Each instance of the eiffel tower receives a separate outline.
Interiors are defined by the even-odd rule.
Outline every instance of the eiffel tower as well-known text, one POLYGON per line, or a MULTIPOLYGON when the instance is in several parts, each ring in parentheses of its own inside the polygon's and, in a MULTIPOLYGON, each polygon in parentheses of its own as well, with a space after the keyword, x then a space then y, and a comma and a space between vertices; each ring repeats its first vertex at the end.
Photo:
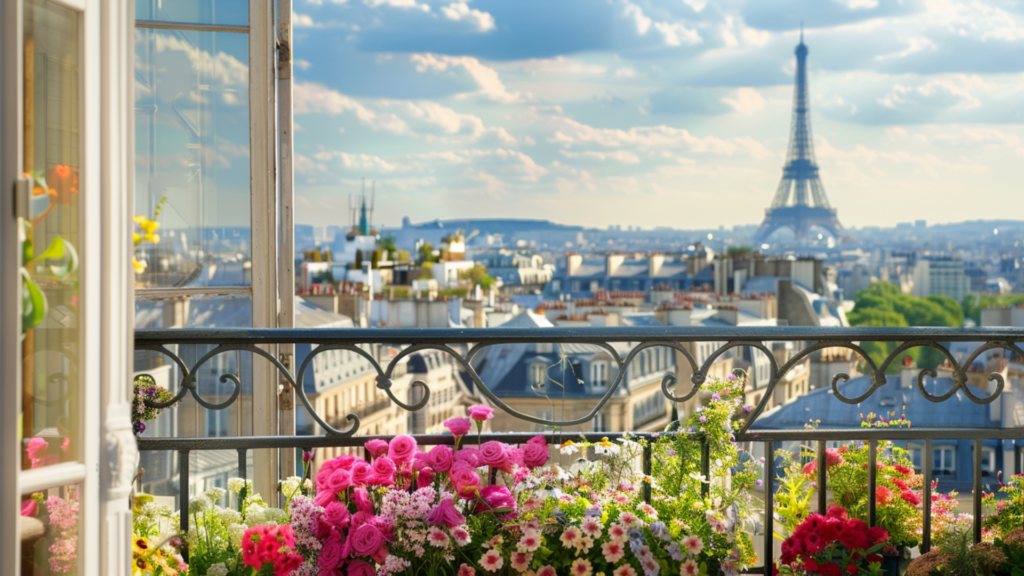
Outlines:
POLYGON ((836 216, 836 210, 830 206, 819 176, 819 169, 814 155, 809 113, 809 100, 806 64, 808 49, 803 42, 803 32, 801 28, 800 42, 795 51, 797 62, 792 122, 788 152, 781 179, 770 207, 766 211, 766 217, 753 238, 758 242, 764 242, 775 230, 788 227, 801 239, 805 238, 814 226, 822 228, 838 239, 842 228, 836 216))

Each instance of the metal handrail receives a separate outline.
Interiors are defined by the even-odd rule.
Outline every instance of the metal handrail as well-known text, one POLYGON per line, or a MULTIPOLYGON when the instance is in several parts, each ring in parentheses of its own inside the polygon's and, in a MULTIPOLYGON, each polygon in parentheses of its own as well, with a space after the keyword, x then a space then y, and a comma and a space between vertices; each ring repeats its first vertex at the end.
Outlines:
MULTIPOLYGON (((917 378, 917 391, 930 402, 943 402, 960 393, 975 404, 989 404, 1001 396, 1006 382, 1000 373, 991 373, 987 379, 997 385, 988 396, 977 396, 967 387, 967 371, 985 351, 1001 348, 1023 357, 1024 328, 952 328, 690 327, 617 327, 613 328, 475 329, 156 329, 135 331, 135 349, 153 351, 169 357, 180 369, 182 378, 176 398, 155 407, 173 406, 188 393, 208 409, 222 409, 237 399, 242 383, 233 373, 221 377, 222 382, 233 381, 236 390, 227 401, 214 405, 201 398, 193 375, 212 357, 228 351, 246 350, 271 362, 290 383, 311 417, 328 432, 325 436, 221 438, 141 438, 138 445, 141 451, 179 451, 180 494, 188 495, 188 453, 199 450, 238 450, 240 476, 244 477, 248 450, 266 448, 358 447, 374 436, 355 436, 363 409, 346 416, 352 427, 341 432, 318 417, 300 383, 316 354, 329 350, 347 350, 366 358, 377 372, 377 387, 388 395, 391 404, 413 412, 427 406, 431 391, 423 381, 412 382, 423 391, 420 400, 412 405, 401 402, 391 392, 391 378, 400 360, 423 350, 438 350, 450 355, 457 367, 473 381, 476 390, 500 410, 527 422, 556 427, 572 426, 591 421, 622 384, 626 369, 641 350, 653 347, 671 347, 689 364, 692 374, 687 392, 671 373, 662 378, 662 392, 670 401, 683 402, 695 396, 714 362, 731 348, 752 347, 766 354, 771 365, 771 377, 760 401, 736 435, 736 441, 763 443, 766 455, 773 455, 777 443, 791 441, 815 443, 821 459, 829 441, 867 441, 872 449, 882 440, 923 440, 924 503, 931 502, 932 441, 953 438, 974 440, 973 509, 976 520, 981 518, 983 439, 1024 439, 1024 429, 961 428, 749 430, 773 396, 774 389, 789 371, 801 365, 813 352, 832 347, 844 347, 861 357, 872 383, 867 392, 856 398, 845 397, 837 385, 850 379, 845 373, 832 376, 832 396, 843 403, 858 404, 888 383, 885 374, 894 361, 911 348, 926 347, 939 351, 945 358, 954 383, 948 392, 936 396, 925 390, 924 377, 936 377, 936 370, 922 369, 917 378), (574 420, 554 421, 523 414, 506 405, 485 383, 472 365, 473 358, 490 345, 536 343, 588 343, 605 349, 618 365, 616 376, 590 413, 574 420), (286 366, 259 346, 282 343, 317 344, 294 374, 286 366), (166 344, 216 345, 189 368, 166 344), (385 366, 356 344, 391 344, 404 348, 385 366), (878 365, 859 345, 865 341, 901 343, 878 365), (800 348, 781 367, 764 342, 800 342, 800 348), (683 343, 700 341, 723 343, 699 366, 683 343), (980 342, 979 346, 966 361, 958 362, 944 344, 948 342, 980 342), (610 343, 634 344, 624 359, 610 343), (464 354, 452 345, 468 345, 464 354)), ((772 563, 774 457, 765 459, 765 567, 772 563)), ((553 443, 582 436, 589 440, 623 437, 623 433, 556 433, 544 434, 553 443)), ((519 444, 538 434, 484 434, 485 439, 519 444)), ((923 515, 922 552, 930 547, 931 508, 925 505, 923 515)), ((415 436, 422 445, 451 444, 455 440, 449 435, 415 436)), ((708 474, 707 443, 695 434, 693 440, 703 442, 702 469, 708 474)), ((874 489, 869 504, 869 523, 875 524, 874 489)), ((818 491, 818 511, 825 513, 825 491, 818 491)), ((650 471, 650 450, 644 452, 642 464, 646 473, 650 471)), ((869 488, 875 486, 876 468, 869 465, 869 488)), ((825 486, 825 466, 818 466, 819 486, 825 486)), ((974 538, 980 542, 982 525, 976 521, 974 538)), ((657 433, 639 433, 632 436, 655 439, 657 433)), ((187 529, 188 513, 181 514, 182 530, 187 529)), ((181 497, 181 508, 187 509, 187 498, 181 497)))

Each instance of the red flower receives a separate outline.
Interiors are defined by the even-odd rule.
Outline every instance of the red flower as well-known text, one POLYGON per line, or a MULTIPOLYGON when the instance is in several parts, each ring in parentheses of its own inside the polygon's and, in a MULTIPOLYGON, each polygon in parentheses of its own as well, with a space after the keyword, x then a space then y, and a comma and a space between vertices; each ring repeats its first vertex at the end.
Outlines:
POLYGON ((856 575, 858 571, 858 567, 854 564, 850 563, 846 568, 846 570, 849 574, 853 575, 856 575))
POLYGON ((817 572, 819 568, 818 563, 813 559, 807 559, 803 565, 803 569, 808 572, 817 572))
POLYGON ((900 497, 907 502, 914 506, 918 506, 921 502, 921 498, 914 492, 910 490, 905 490, 901 492, 900 497))
POLYGON ((868 529, 868 536, 873 546, 874 545, 886 541, 888 538, 888 532, 884 529, 880 527, 876 526, 868 529))
POLYGON ((841 572, 839 565, 833 562, 829 562, 819 567, 819 571, 822 576, 840 576, 841 572))
POLYGON ((907 467, 900 465, 894 465, 893 468, 905 476, 909 476, 913 474, 912 470, 907 467))
POLYGON ((844 521, 848 519, 848 514, 845 508, 841 506, 833 504, 835 505, 830 506, 825 517, 832 518, 844 521))
POLYGON ((893 494, 891 490, 886 487, 882 486, 878 486, 876 489, 876 499, 879 504, 883 505, 887 505, 891 502, 893 498, 893 494))
POLYGON ((870 554, 872 555, 868 555, 866 559, 870 563, 881 563, 882 561, 882 556, 881 556, 877 554, 870 554))

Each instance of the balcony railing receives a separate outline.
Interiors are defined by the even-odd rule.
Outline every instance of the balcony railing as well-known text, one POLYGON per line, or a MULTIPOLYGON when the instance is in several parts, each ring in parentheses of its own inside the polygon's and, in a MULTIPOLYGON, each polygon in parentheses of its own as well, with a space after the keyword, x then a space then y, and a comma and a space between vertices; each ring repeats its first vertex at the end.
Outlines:
MULTIPOLYGON (((864 393, 852 398, 845 395, 839 383, 849 381, 849 374, 832 375, 830 395, 838 402, 858 405, 887 385, 886 370, 910 348, 935 349, 944 357, 953 385, 943 393, 929 393, 924 378, 937 376, 936 370, 922 369, 916 378, 916 392, 929 402, 940 403, 961 395, 974 404, 989 404, 1000 398, 1006 385, 1002 375, 994 372, 987 377, 995 389, 985 397, 969 390, 967 369, 987 351, 1000 348, 1023 357, 1024 328, 861 328, 769 327, 747 328, 631 327, 623 328, 475 329, 224 329, 138 330, 135 337, 135 350, 148 350, 167 356, 183 374, 176 397, 159 408, 172 405, 188 394, 207 409, 222 409, 236 401, 243 383, 233 374, 221 379, 234 382, 235 390, 228 400, 214 404, 203 399, 192 376, 215 355, 242 350, 267 359, 290 384, 308 413, 327 433, 323 436, 209 438, 141 438, 138 446, 141 451, 179 451, 181 529, 188 529, 189 452, 207 450, 237 450, 239 457, 239 475, 245 477, 248 450, 261 449, 359 447, 373 436, 357 436, 363 409, 347 415, 349 427, 339 431, 315 413, 301 386, 315 356, 327 350, 346 350, 366 358, 377 372, 377 386, 396 406, 412 412, 427 407, 431 391, 421 380, 411 385, 420 389, 419 401, 408 405, 392 393, 392 377, 400 360, 422 350, 439 350, 450 355, 457 367, 473 381, 475 391, 494 407, 525 422, 561 428, 589 423, 615 395, 630 364, 646 348, 669 347, 688 363, 693 373, 689 383, 678 382, 674 373, 664 374, 660 391, 672 402, 685 402, 695 396, 714 362, 732 348, 749 347, 765 353, 771 365, 770 380, 736 435, 737 442, 760 443, 768 456, 784 441, 816 446, 819 462, 823 462, 828 441, 867 441, 869 445, 869 524, 875 524, 876 445, 881 440, 922 440, 923 502, 931 502, 932 441, 953 438, 973 441, 973 485, 974 541, 981 540, 983 439, 1024 439, 1024 428, 963 427, 959 428, 751 430, 787 374, 817 350, 839 347, 849 349, 856 355, 871 383, 864 393), (568 420, 549 420, 516 411, 493 392, 474 369, 473 359, 489 346, 538 343, 589 344, 606 350, 617 364, 616 377, 586 415, 568 420), (282 362, 259 346, 302 343, 316 345, 293 374, 282 362), (214 345, 212 349, 189 367, 168 345, 214 345), (357 344, 388 344, 402 349, 384 366, 357 344), (899 343, 883 362, 877 364, 860 345, 864 342, 899 343), (683 342, 718 342, 720 346, 699 366, 683 342), (795 342, 799 350, 780 366, 766 343, 795 342), (953 342, 976 342, 980 344, 965 361, 956 359, 946 346, 953 342), (611 343, 630 343, 632 347, 624 359, 611 343)), ((772 564, 774 458, 765 458, 764 567, 772 564)), ((483 439, 522 444, 535 433, 486 434, 483 439)), ((931 511, 928 505, 923 506, 922 552, 930 549, 931 511)), ((451 435, 416 436, 420 445, 453 444, 451 435)), ((702 444, 701 469, 706 476, 710 469, 708 444, 702 444)), ((828 497, 824 489, 818 491, 816 509, 824 514, 828 497)), ((567 431, 546 434, 552 444, 571 435, 567 431)), ((818 486, 826 486, 826 466, 817 466, 818 486)), ((586 439, 617 438, 622 434, 589 433, 586 439)), ((651 456, 649 448, 643 453, 643 471, 650 472, 651 456)), ((649 485, 643 496, 650 499, 649 485)))

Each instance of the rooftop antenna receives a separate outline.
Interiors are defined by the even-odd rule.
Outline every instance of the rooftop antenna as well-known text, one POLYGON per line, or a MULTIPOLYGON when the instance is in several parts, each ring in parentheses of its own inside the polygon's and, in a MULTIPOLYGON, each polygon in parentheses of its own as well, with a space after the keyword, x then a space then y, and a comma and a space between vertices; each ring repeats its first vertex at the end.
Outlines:
POLYGON ((803 21, 801 21, 800 24, 800 42, 802 45, 803 41, 803 21))
POLYGON ((354 226, 354 216, 355 212, 353 206, 351 191, 348 195, 348 205, 350 220, 350 227, 354 226))
POLYGON ((373 215, 375 206, 375 181, 372 182, 371 197, 371 202, 369 212, 369 219, 372 224, 373 219, 373 215))

